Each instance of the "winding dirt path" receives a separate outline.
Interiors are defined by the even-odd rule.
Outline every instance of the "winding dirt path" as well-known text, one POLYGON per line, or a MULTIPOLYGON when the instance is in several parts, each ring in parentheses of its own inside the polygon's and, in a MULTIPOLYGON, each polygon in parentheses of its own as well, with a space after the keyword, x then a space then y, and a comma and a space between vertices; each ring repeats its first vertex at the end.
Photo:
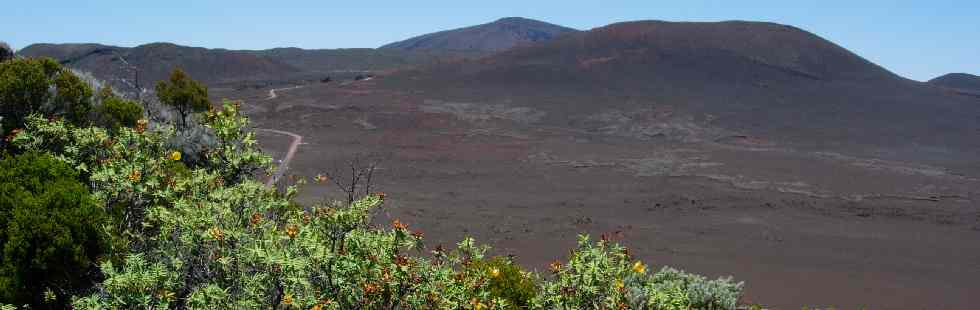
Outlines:
MULTIPOLYGON (((293 139, 290 144, 286 154, 281 161, 277 169, 270 178, 266 182, 266 187, 273 187, 284 174, 288 168, 290 162, 293 158, 296 152, 298 147, 302 142, 303 137, 298 134, 286 131, 274 129, 255 128, 256 131, 262 131, 277 134, 289 136, 293 139)), ((278 98, 277 91, 301 88, 303 86, 293 86, 293 87, 270 89, 268 97, 262 101, 266 101, 278 98)))
POLYGON ((295 86, 291 87, 274 89, 270 89, 268 97, 264 99, 266 100, 270 100, 278 98, 278 96, 276 92, 277 90, 281 91, 284 90, 297 89, 302 87, 304 86, 295 86))
POLYGON ((266 185, 268 187, 273 187, 284 174, 287 169, 290 162, 294 156, 298 147, 302 142, 303 137, 295 133, 273 129, 255 128, 256 131, 261 131, 284 135, 290 136, 292 139, 287 152, 281 161, 275 173, 267 180, 266 185))

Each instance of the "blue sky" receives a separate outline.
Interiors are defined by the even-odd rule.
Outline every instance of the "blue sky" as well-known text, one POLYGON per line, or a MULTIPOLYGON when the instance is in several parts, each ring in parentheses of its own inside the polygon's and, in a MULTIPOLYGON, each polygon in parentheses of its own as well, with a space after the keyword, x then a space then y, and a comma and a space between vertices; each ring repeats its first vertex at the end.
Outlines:
POLYGON ((580 29, 588 29, 619 21, 652 19, 674 21, 757 20, 790 24, 810 31, 839 44, 901 75, 918 80, 925 80, 949 72, 963 72, 980 75, 980 1, 881 1, 875 0, 825 1, 701 1, 613 0, 595 1, 539 0, 458 1, 302 0, 285 1, 211 0, 181 1, 102 0, 36 1, 10 1, 0 6, 0 38, 16 48, 39 42, 91 42, 127 46, 166 41, 184 45, 238 49, 259 49, 290 46, 308 48, 372 47, 424 33, 487 22, 506 16, 529 17, 580 29))

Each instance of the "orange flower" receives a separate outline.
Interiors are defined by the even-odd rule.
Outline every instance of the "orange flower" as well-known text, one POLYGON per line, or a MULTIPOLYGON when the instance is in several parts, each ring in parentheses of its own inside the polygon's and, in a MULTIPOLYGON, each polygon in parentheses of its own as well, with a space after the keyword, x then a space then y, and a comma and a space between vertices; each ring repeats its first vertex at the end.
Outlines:
POLYGON ((291 238, 295 238, 298 234, 299 230, 299 227, 291 224, 292 225, 287 225, 286 230, 287 235, 291 238))
POLYGON ((364 286, 364 290, 366 294, 373 294, 377 292, 378 292, 378 287, 375 285, 370 283, 366 283, 364 286))
POLYGON ((424 235, 424 233, 420 231, 416 231, 411 233, 412 236, 417 239, 423 239, 424 235))
POLYGON ((147 126, 148 122, 148 120, 144 119, 140 119, 139 121, 138 119, 135 129, 138 133, 143 133, 145 130, 147 126))
POLYGON ((405 256, 401 255, 396 255, 395 258, 395 264, 399 266, 406 266, 410 264, 410 263, 409 259, 405 256))
POLYGON ((557 273, 561 271, 562 266, 561 262, 557 261, 553 261, 549 266, 551 271, 554 273, 557 273))
POLYGON ((393 222, 393 227, 396 229, 403 230, 407 229, 407 225, 404 224, 397 219, 396 218, 393 222))
POLYGON ((378 192, 374 194, 379 198, 379 199, 383 201, 385 199, 386 195, 384 192, 378 192))
POLYGON ((139 182, 141 179, 141 173, 139 170, 135 170, 135 168, 128 177, 128 179, 132 182, 139 182))
POLYGON ((250 223, 253 225, 257 225, 258 224, 262 221, 264 217, 263 214, 256 212, 251 217, 250 223))

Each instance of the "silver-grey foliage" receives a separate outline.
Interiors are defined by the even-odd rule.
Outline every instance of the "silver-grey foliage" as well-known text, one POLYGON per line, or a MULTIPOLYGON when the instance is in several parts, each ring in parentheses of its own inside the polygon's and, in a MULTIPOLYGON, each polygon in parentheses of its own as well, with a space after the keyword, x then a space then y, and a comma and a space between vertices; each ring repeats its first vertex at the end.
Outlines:
MULTIPOLYGON (((102 89, 107 87, 117 96, 136 101, 142 106, 151 127, 166 126, 172 126, 176 127, 175 135, 166 143, 167 147, 180 152, 184 155, 184 161, 191 164, 201 161, 206 152, 217 147, 219 142, 216 136, 210 129, 196 121, 189 119, 184 122, 180 122, 180 114, 172 107, 162 104, 156 97, 154 92, 143 89, 139 93, 123 92, 88 72, 72 68, 72 72, 91 87, 93 94, 98 94, 102 89), (182 128, 175 124, 188 124, 182 128)), ((93 99, 93 110, 97 111, 100 104, 96 95, 93 99)), ((187 118, 194 118, 192 114, 187 118)))
POLYGON ((744 284, 743 282, 736 282, 730 277, 724 277, 713 280, 708 280, 703 276, 696 274, 689 273, 669 267, 664 267, 654 275, 654 282, 678 286, 684 289, 691 303, 690 305, 692 309, 718 309, 735 310, 744 284))

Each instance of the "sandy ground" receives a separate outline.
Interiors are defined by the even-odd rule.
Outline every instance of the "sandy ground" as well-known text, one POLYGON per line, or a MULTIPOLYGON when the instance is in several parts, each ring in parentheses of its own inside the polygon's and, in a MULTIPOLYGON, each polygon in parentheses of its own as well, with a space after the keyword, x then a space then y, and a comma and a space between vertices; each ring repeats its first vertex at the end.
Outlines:
MULTIPOLYGON (((367 82, 342 86, 318 85, 277 92, 276 99, 265 101, 247 99, 267 97, 268 89, 246 92, 216 91, 217 96, 245 98, 256 127, 285 130, 303 135, 305 144, 300 146, 287 174, 314 176, 356 152, 383 152, 391 155, 379 171, 379 188, 392 197, 377 221, 399 219, 426 234, 429 245, 451 244, 468 235, 493 246, 496 254, 514 254, 527 268, 543 270, 549 261, 564 258, 579 233, 614 235, 643 259, 658 265, 668 265, 712 276, 731 275, 747 283, 745 301, 763 303, 775 309, 797 309, 805 305, 854 309, 865 304, 872 309, 980 309, 980 214, 977 176, 951 173, 941 167, 847 156, 836 152, 805 152, 744 144, 653 142, 537 125, 532 120, 511 117, 506 113, 492 113, 424 108, 428 98, 413 93, 378 90, 367 82)), ((325 197, 339 199, 341 192, 327 185, 307 185, 299 198, 307 204, 325 197)), ((260 142, 276 159, 284 156, 288 138, 260 133, 260 142)))

